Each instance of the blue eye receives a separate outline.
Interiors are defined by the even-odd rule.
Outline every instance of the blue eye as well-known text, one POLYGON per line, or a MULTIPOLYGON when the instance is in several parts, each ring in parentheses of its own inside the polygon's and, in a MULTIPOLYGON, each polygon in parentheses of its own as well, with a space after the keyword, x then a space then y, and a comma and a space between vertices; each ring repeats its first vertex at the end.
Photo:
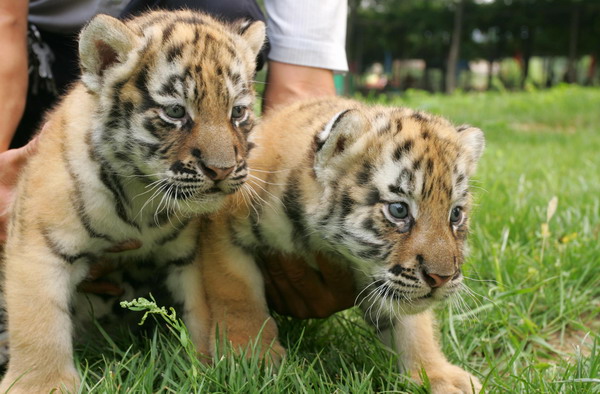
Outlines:
POLYGON ((164 110, 165 114, 171 118, 176 119, 180 119, 186 116, 186 111, 184 107, 180 105, 172 105, 167 107, 164 110))
POLYGON ((388 206, 388 211, 392 217, 396 219, 403 220, 409 217, 409 208, 407 204, 403 202, 399 202, 401 203, 390 203, 388 206))
POLYGON ((243 106, 234 106, 232 109, 231 119, 236 120, 243 118, 246 113, 247 109, 247 107, 243 106))
POLYGON ((455 225, 459 224, 462 220, 464 215, 462 207, 457 206, 453 208, 450 215, 450 219, 451 223, 455 225))

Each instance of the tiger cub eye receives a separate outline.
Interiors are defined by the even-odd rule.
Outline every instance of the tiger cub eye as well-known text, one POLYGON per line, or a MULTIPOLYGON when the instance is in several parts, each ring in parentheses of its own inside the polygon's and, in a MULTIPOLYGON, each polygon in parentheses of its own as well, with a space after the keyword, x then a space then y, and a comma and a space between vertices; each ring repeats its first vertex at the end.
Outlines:
POLYGON ((170 117, 175 119, 179 119, 183 118, 186 114, 186 111, 184 107, 180 105, 172 105, 165 108, 165 114, 170 117))
POLYGON ((403 202, 399 202, 401 203, 393 203, 389 204, 388 209, 391 216, 397 219, 401 220, 406 219, 409 215, 409 208, 407 204, 403 202))
POLYGON ((238 120, 242 118, 243 118, 246 113, 247 109, 247 107, 243 106, 235 106, 232 109, 232 111, 231 116, 232 120, 238 120))
POLYGON ((456 225, 460 223, 462 221, 463 217, 463 212, 462 207, 457 206, 452 209, 450 216, 450 220, 452 224, 456 225))

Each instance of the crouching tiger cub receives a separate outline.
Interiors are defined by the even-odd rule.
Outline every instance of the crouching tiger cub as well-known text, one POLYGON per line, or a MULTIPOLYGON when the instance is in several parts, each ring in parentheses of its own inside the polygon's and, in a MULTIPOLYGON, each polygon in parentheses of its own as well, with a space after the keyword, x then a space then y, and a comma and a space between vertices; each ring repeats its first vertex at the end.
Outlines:
POLYGON ((250 154, 249 164, 252 181, 246 184, 247 203, 239 201, 207 219, 201 236, 202 276, 212 317, 211 346, 215 345, 215 329, 226 330, 228 340, 236 347, 245 345, 262 330, 262 349, 270 349, 269 357, 280 358, 285 352, 276 340, 277 329, 267 310, 261 275, 253 257, 253 253, 269 250, 302 256, 310 262, 313 251, 323 252, 354 270, 357 288, 361 290, 357 303, 364 309, 366 318, 377 326, 382 336, 399 352, 403 366, 417 379, 424 367, 435 393, 478 391, 482 387, 475 377, 446 360, 434 336, 432 305, 449 297, 461 287, 470 200, 468 181, 484 148, 484 134, 478 129, 464 126, 457 129, 444 119, 404 108, 370 107, 348 100, 329 98, 296 104, 266 117, 255 130, 257 146, 250 154))
POLYGON ((243 22, 225 25, 205 15, 189 11, 153 12, 125 22, 104 15, 96 16, 80 34, 79 48, 82 77, 48 118, 50 124, 40 137, 38 154, 31 159, 20 180, 4 256, 5 284, 10 350, 9 366, 0 386, 0 392, 36 393, 64 387, 75 392, 80 380, 73 363, 71 301, 75 286, 86 277, 91 263, 102 257, 122 265, 151 257, 154 263, 167 269, 166 284, 177 301, 184 303, 184 317, 197 345, 207 342, 201 335, 208 330, 201 326, 204 299, 198 269, 192 262, 197 254, 198 222, 190 216, 215 211, 228 196, 240 188, 247 176, 248 133, 252 127, 253 83, 256 56, 265 38, 264 24, 243 22))

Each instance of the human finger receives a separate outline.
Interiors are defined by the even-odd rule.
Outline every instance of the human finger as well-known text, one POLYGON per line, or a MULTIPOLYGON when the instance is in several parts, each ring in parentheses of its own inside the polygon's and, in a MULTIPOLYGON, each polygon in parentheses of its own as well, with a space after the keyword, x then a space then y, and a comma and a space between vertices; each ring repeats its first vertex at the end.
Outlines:
POLYGON ((265 265, 268 264, 261 258, 258 265, 261 271, 264 283, 265 293, 269 307, 273 310, 280 314, 285 315, 289 315, 290 313, 282 297, 273 281, 269 272, 265 265))
POLYGON ((320 253, 316 253, 315 259, 320 271, 324 282, 331 293, 335 301, 334 309, 343 310, 353 306, 357 295, 353 272, 349 267, 343 265, 339 262, 334 261, 330 257, 320 253))
POLYGON ((108 260, 99 260, 91 265, 87 277, 87 281, 93 281, 115 271, 117 267, 115 264, 108 260))
POLYGON ((289 256, 285 256, 281 254, 264 256, 265 267, 270 277, 272 285, 273 285, 280 297, 281 302, 285 305, 283 309, 287 312, 283 314, 299 318, 306 318, 311 316, 309 309, 306 304, 304 294, 296 292, 294 280, 301 281, 304 279, 298 277, 296 272, 294 277, 289 277, 287 267, 291 262, 289 256))
POLYGON ((308 313, 301 317, 314 318, 326 318, 334 313, 352 306, 353 298, 344 296, 341 301, 337 299, 336 288, 331 288, 331 285, 325 282, 321 272, 314 269, 303 259, 291 256, 287 256, 280 261, 282 269, 285 273, 291 285, 300 298, 308 313))
POLYGON ((124 290, 120 287, 112 282, 106 281, 97 281, 99 280, 91 281, 82 281, 78 286, 78 291, 93 294, 115 296, 119 296, 124 294, 124 290))

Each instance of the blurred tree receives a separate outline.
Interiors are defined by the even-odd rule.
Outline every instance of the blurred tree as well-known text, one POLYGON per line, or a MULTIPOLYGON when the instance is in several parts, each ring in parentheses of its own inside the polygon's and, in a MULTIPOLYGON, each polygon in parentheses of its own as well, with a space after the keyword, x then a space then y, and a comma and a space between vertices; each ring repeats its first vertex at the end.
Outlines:
MULTIPOLYGON (((588 60, 588 70, 578 66, 582 56, 587 55, 596 60, 600 53, 600 0, 350 0, 352 7, 348 44, 351 63, 357 72, 363 72, 370 63, 383 61, 385 54, 391 54, 394 59, 421 59, 425 61, 425 70, 421 83, 421 87, 428 87, 428 73, 431 68, 440 69, 445 77, 442 86, 450 92, 455 84, 456 63, 485 58, 491 71, 492 65, 502 59, 513 58, 519 66, 520 74, 514 86, 523 88, 530 79, 530 64, 533 57, 546 57, 546 78, 552 83, 557 80, 591 83, 597 79, 595 73, 597 61, 588 60), (554 77, 555 70, 550 66, 559 58, 568 65, 568 73, 554 77)), ((492 86, 492 74, 488 73, 488 87, 492 86)))

